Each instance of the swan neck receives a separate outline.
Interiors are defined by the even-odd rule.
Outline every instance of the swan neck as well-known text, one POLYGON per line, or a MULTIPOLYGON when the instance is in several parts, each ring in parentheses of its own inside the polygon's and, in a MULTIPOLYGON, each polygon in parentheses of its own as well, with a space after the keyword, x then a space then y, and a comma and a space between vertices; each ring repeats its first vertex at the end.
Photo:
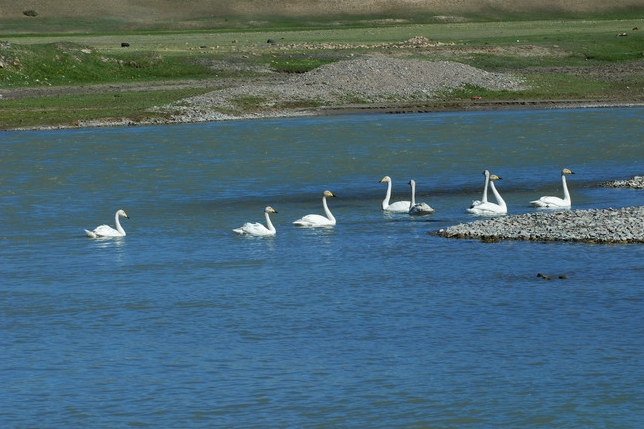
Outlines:
POLYGON ((332 221, 335 221, 335 219, 328 207, 327 203, 327 199, 326 196, 324 196, 322 202, 323 200, 323 205, 324 211, 328 219, 332 221))
POLYGON ((563 173, 562 176, 562 183, 564 196, 564 200, 568 202, 571 200, 570 194, 568 189, 567 184, 566 176, 563 173))
MULTIPOLYGON (((388 181, 387 184, 387 189, 385 198, 382 203, 382 209, 385 210, 389 205, 389 203, 392 191, 392 185, 391 181, 388 181)), ((325 206, 326 208, 326 204, 325 202, 325 206)))
POLYGON ((120 223, 118 211, 115 215, 115 222, 116 230, 123 236, 127 235, 126 234, 120 223))
POLYGON ((411 197, 410 208, 414 206, 415 204, 415 183, 413 182, 410 183, 411 189, 411 197))
POLYGON ((265 212, 265 217, 268 230, 272 232, 275 231, 275 228, 271 221, 270 217, 268 212, 265 212))
POLYGON ((493 181, 490 181, 489 185, 497 201, 498 205, 505 209, 507 208, 507 207, 505 202, 497 190, 495 186, 493 181))
POLYGON ((488 186, 490 182, 489 178, 489 174, 486 174, 485 177, 485 184, 483 193, 482 202, 487 202, 488 200, 488 186))

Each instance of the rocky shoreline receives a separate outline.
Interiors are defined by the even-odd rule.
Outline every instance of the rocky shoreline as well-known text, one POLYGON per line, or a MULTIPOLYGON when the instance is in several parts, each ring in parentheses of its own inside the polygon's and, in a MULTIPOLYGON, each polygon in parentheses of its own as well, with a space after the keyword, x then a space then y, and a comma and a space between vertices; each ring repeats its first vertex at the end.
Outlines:
POLYGON ((644 176, 638 175, 625 180, 617 180, 606 182, 601 183, 600 186, 604 187, 619 188, 642 189, 644 189, 644 176))
POLYGON ((449 238, 479 239, 485 241, 512 240, 535 241, 555 241, 597 243, 644 243, 644 207, 628 207, 619 209, 612 209, 568 210, 552 212, 539 212, 507 216, 501 216, 469 223, 457 225, 434 232, 439 236, 449 238))

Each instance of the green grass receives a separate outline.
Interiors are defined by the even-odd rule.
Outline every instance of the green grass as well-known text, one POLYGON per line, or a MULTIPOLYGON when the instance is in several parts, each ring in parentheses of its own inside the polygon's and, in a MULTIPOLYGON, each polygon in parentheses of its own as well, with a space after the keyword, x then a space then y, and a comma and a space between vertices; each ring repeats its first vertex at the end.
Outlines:
POLYGON ((0 103, 0 129, 29 128, 40 126, 75 125, 80 121, 99 120, 108 120, 126 118, 137 120, 160 116, 147 110, 153 107, 165 105, 183 98, 203 94, 213 89, 211 88, 196 89, 168 90, 80 95, 72 95, 37 97, 24 98, 15 100, 5 100, 0 103))
POLYGON ((335 60, 322 58, 294 58, 292 55, 278 56, 273 55, 268 58, 268 63, 271 69, 277 72, 286 73, 303 73, 314 69, 326 64, 333 62, 335 60))
POLYGON ((46 85, 51 86, 100 83, 121 82, 136 80, 183 79, 190 78, 207 77, 215 74, 209 68, 189 58, 172 56, 165 56, 158 52, 148 51, 128 52, 117 55, 105 55, 93 48, 69 42, 58 42, 54 43, 22 45, 8 44, 2 50, 1 55, 6 65, 0 72, 0 87, 20 87, 46 85))
MULTIPOLYGON (((616 20, 526 21, 376 25, 353 19, 349 24, 306 27, 306 23, 285 19, 273 22, 273 27, 238 29, 230 28, 184 31, 154 31, 111 34, 108 27, 97 27, 97 32, 86 34, 13 35, 0 42, 0 88, 88 85, 103 83, 148 82, 182 79, 208 79, 214 87, 217 78, 253 76, 253 66, 263 65, 282 73, 302 73, 328 63, 364 53, 406 54, 417 59, 458 61, 490 71, 523 71, 530 68, 528 76, 533 90, 517 93, 494 92, 471 88, 445 93, 442 98, 465 99, 477 94, 488 100, 503 100, 520 97, 534 99, 562 98, 575 99, 613 97, 644 89, 644 78, 629 77, 620 82, 603 82, 595 77, 539 74, 534 68, 544 67, 581 67, 630 62, 644 58, 644 18, 634 15, 626 19, 616 20), (389 48, 385 44, 402 42, 416 36, 423 36, 431 40, 443 42, 445 46, 422 50, 389 48), (536 56, 522 54, 521 47, 535 47, 543 49, 544 54, 536 56), (248 66, 229 69, 211 66, 219 61, 248 66), (122 40, 131 43, 129 48, 120 47, 122 40), (617 37, 620 32, 628 32, 628 37, 617 37), (276 40, 276 45, 266 43, 268 39, 276 40)), ((188 91, 149 91, 142 93, 130 93, 51 97, 0 101, 0 128, 52 125, 96 118, 129 117, 147 117, 149 106, 166 104, 208 90, 197 89, 188 91)), ((266 100, 259 99, 238 99, 235 108, 251 112, 266 100)), ((300 100, 294 106, 315 106, 316 100, 300 100)), ((349 96, 348 102, 364 102, 349 96)))

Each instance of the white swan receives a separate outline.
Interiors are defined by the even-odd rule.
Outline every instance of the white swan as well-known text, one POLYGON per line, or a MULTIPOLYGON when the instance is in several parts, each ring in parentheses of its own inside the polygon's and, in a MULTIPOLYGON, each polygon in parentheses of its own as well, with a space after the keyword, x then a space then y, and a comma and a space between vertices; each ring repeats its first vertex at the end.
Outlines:
POLYGON ((129 218, 125 211, 120 209, 115 214, 115 222, 116 230, 108 225, 101 225, 97 227, 92 231, 84 230, 87 236, 91 238, 112 237, 121 237, 126 236, 126 233, 120 224, 119 217, 129 218))
POLYGON ((271 221, 269 214, 272 213, 278 213, 276 210, 269 206, 267 206, 264 210, 265 217, 266 221, 266 226, 260 223, 246 223, 240 227, 232 230, 235 232, 242 235, 259 236, 272 236, 276 234, 276 230, 274 226, 271 221))
POLYGON ((467 209, 467 212, 473 214, 487 216, 501 215, 507 213, 507 206, 505 202, 497 190, 494 184, 494 180, 498 180, 502 179, 498 176, 490 173, 489 178, 489 185, 496 199, 498 204, 487 201, 474 206, 467 209))
POLYGON ((409 212, 411 201, 400 201, 389 204, 391 196, 392 190, 392 181, 389 176, 385 176, 378 182, 380 183, 387 182, 387 190, 385 198, 382 202, 382 210, 395 213, 407 213, 409 212))
POLYGON ((331 191, 325 190, 323 194, 322 204, 327 217, 316 214, 310 214, 303 217, 293 222, 294 225, 304 227, 321 227, 332 226, 336 225, 336 220, 329 209, 327 205, 327 197, 337 197, 331 191))
POLYGON ((425 203, 424 202, 418 203, 415 202, 415 188, 416 184, 413 179, 408 182, 411 188, 411 201, 410 206, 408 211, 410 215, 424 215, 433 213, 436 211, 432 207, 425 203))
POLYGON ((530 203, 533 207, 549 209, 562 209, 571 208, 571 199, 570 194, 568 190, 566 178, 566 174, 573 174, 575 173, 565 167, 561 172, 562 183, 564 195, 563 199, 553 196, 544 196, 537 200, 531 201, 530 203))
POLYGON ((490 174, 489 170, 484 170, 483 175, 484 173, 485 179, 484 188, 483 193, 482 200, 476 200, 472 201, 472 203, 470 207, 470 209, 482 203, 484 203, 488 202, 488 186, 489 182, 490 174))

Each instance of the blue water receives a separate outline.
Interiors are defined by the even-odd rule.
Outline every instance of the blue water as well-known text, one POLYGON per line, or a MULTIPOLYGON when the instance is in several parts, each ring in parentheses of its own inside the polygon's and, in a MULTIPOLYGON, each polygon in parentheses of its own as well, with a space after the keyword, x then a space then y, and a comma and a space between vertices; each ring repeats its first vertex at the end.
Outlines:
POLYGON ((527 202, 542 195, 561 195, 560 169, 567 167, 577 173, 568 180, 575 209, 644 205, 643 191, 597 187, 598 182, 644 174, 644 109, 606 109, 349 116, 228 122, 175 126, 15 132, 0 133, 0 327, 2 334, 0 426, 4 428, 69 427, 258 427, 464 428, 497 427, 641 428, 644 423, 644 290, 644 247, 639 245, 604 245, 443 239, 429 233, 448 226, 476 219, 464 211, 482 192, 484 168, 504 178, 496 184, 513 215, 532 211, 527 202), (386 186, 377 182, 386 174, 394 180, 394 199, 409 199, 408 179, 416 179, 418 198, 436 208, 434 216, 384 215, 380 209, 386 186), (327 188, 339 196, 328 201, 339 225, 331 229, 299 229, 290 223, 306 213, 322 213, 321 194, 327 188), (274 206, 275 238, 244 238, 231 232, 246 221, 263 222, 263 207, 274 206), (82 231, 112 221, 118 208, 127 210, 124 239, 88 240, 82 231))

